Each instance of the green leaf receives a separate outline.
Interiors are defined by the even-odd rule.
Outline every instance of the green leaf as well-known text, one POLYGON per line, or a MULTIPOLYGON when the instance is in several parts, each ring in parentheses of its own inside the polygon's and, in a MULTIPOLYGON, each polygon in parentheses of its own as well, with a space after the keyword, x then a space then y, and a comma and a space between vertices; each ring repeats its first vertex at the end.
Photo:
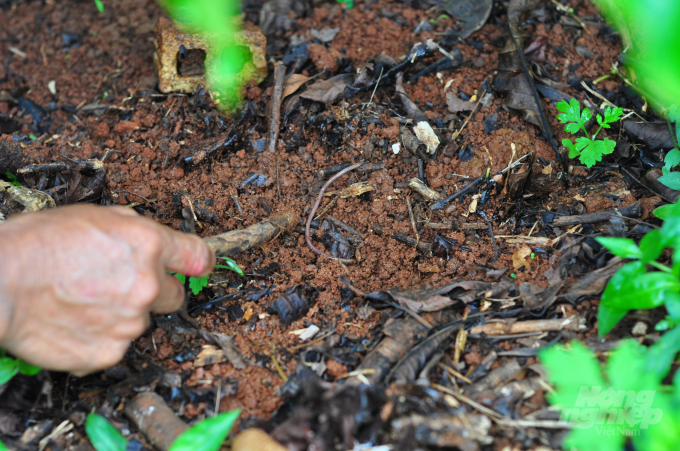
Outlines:
POLYGON ((603 140, 588 140, 587 146, 583 149, 579 160, 589 168, 601 160, 603 155, 613 153, 616 143, 606 138, 603 140))
MULTIPOLYGON (((647 374, 653 374, 656 378, 657 383, 660 383, 668 374, 677 353, 680 352, 680 328, 674 328, 666 333, 653 345, 648 349, 643 372, 647 374)), ((675 302, 680 302, 680 295, 676 294, 677 298, 675 302)))
POLYGON ((644 263, 654 261, 659 258, 664 248, 661 232, 658 228, 647 233, 641 240, 639 244, 640 251, 642 252, 642 257, 639 259, 644 263))
POLYGON ((575 146, 578 151, 581 151, 589 145, 593 141, 589 138, 587 137, 578 137, 577 139, 576 137, 576 142, 575 146))
POLYGON ((17 177, 10 172, 8 171, 6 171, 5 176, 9 181, 11 185, 16 186, 22 186, 20 182, 19 184, 17 177))
POLYGON ((664 303, 666 291, 676 292, 680 291, 680 282, 674 275, 664 272, 646 272, 644 263, 637 261, 624 265, 610 280, 605 289, 601 299, 601 305, 620 310, 641 309, 648 309, 658 307, 664 303))
POLYGON ((42 368, 32 365, 22 360, 18 359, 16 361, 18 370, 21 374, 29 376, 33 376, 39 373, 42 369, 42 368))
POLYGON ((173 276, 178 280, 179 280, 182 285, 184 285, 186 282, 186 276, 182 274, 177 273, 173 276))
POLYGON ((663 169, 664 171, 664 175, 669 172, 673 168, 680 164, 680 149, 674 148, 667 153, 664 159, 665 164, 663 169))
POLYGON ((668 312, 670 318, 674 321, 680 320, 680 293, 675 293, 670 292, 666 293, 665 302, 665 306, 668 312))
POLYGON ((194 295, 196 295, 202 291, 208 284, 209 276, 201 278, 195 277, 189 277, 189 287, 194 295))
POLYGON ((127 447, 127 441, 120 432, 116 429, 101 415, 90 413, 87 417, 85 425, 86 432, 92 444, 97 451, 125 451, 127 447))
POLYGON ((643 253, 638 247, 632 239, 625 238, 603 237, 597 237, 596 241, 608 249, 611 253, 620 258, 639 259, 643 257, 643 253))
POLYGON ((660 219, 665 220, 671 215, 673 206, 672 204, 668 204, 670 205, 665 205, 657 208, 652 212, 656 217, 660 219))
POLYGON ((16 360, 12 358, 6 357, 2 357, 0 360, 0 385, 6 383, 14 377, 19 371, 16 360))
POLYGON ((573 143, 570 139, 564 139, 562 140, 562 144, 567 148, 569 152, 568 157, 570 158, 574 158, 579 157, 580 153, 575 147, 573 143))
POLYGON ((169 451, 218 451, 241 413, 240 409, 223 413, 214 417, 208 418, 196 424, 180 435, 170 446, 169 451))
POLYGON ((614 123, 620 120, 623 115, 623 109, 618 107, 614 108, 609 107, 605 107, 605 111, 604 123, 611 124, 609 123, 614 123))
POLYGON ((658 181, 664 185, 674 190, 680 190, 680 172, 672 172, 665 174, 658 178, 658 181))
POLYGON ((8 449, 1 440, 0 442, 0 451, 8 451, 8 449))
MULTIPOLYGON (((564 99, 560 101, 556 104, 556 108, 564 113, 557 115, 558 120, 563 123, 574 122, 580 125, 585 123, 589 119, 582 120, 582 117, 578 100, 572 98, 568 104, 564 99)), ((588 111, 587 107, 584 112, 588 111)))
POLYGON ((570 123, 565 126, 565 131, 566 131, 572 134, 576 134, 581 130, 581 126, 580 123, 570 123))
POLYGON ((597 116, 597 121, 599 125, 603 128, 610 128, 612 127, 605 122, 604 122, 602 117, 599 113, 597 116))
POLYGON ((103 14, 105 11, 105 9, 102 1, 100 0, 94 0, 94 2, 100 14, 103 14))
POLYGON ((598 311, 598 331, 599 337, 602 337, 612 330, 623 318, 629 310, 627 309, 619 309, 613 308, 600 304, 598 311))
POLYGON ((245 276, 245 274, 235 261, 230 258, 226 257, 218 257, 225 260, 226 265, 215 265, 216 268, 228 269, 233 271, 243 277, 245 276))

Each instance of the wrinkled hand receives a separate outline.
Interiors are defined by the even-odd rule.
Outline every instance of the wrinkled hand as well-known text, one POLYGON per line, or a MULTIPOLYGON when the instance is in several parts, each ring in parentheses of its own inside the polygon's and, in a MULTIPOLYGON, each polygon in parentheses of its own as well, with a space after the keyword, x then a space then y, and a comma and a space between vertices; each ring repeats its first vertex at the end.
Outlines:
POLYGON ((28 362, 44 368, 84 374, 118 363, 131 341, 143 333, 149 322, 149 312, 168 313, 180 308, 184 298, 184 287, 167 270, 200 277, 208 274, 214 266, 214 255, 199 237, 179 233, 136 214, 133 210, 122 207, 99 207, 79 205, 35 213, 16 215, 0 226, 0 347, 28 362))

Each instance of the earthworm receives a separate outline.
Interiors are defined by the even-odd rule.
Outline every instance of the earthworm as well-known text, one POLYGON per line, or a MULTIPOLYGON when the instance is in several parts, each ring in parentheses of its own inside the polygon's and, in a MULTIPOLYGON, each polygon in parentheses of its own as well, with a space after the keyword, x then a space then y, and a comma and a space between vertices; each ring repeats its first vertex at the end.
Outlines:
POLYGON ((364 163, 357 163, 342 170, 329 179, 322 187, 318 195, 316 202, 311 210, 306 224, 305 233, 305 240, 310 249, 316 254, 320 256, 326 257, 332 260, 348 263, 352 261, 348 259, 342 259, 328 255, 317 249, 313 244, 311 240, 310 231, 311 224, 316 213, 322 201, 325 190, 336 180, 347 173, 361 166, 364 163))

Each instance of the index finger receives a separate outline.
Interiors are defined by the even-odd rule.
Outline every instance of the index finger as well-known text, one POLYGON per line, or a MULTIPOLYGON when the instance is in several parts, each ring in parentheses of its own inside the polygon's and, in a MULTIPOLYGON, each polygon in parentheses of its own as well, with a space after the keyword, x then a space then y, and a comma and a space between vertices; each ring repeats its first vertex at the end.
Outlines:
POLYGON ((189 276, 202 277, 206 276, 211 273, 215 263, 215 256, 213 251, 202 239, 195 235, 184 234, 162 226, 164 238, 164 244, 161 259, 165 269, 189 276))

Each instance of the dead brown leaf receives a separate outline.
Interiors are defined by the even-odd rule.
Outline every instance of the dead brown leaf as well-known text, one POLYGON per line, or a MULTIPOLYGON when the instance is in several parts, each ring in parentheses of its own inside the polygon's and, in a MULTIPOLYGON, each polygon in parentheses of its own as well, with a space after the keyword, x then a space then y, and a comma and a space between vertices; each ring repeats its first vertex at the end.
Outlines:
POLYGON ((518 250, 513 253, 512 257, 512 261, 514 269, 517 270, 522 267, 524 267, 528 270, 531 270, 531 266, 529 262, 525 259, 530 256, 531 252, 532 252, 530 247, 526 245, 522 245, 518 250))
POLYGON ((284 85, 283 96, 284 98, 292 94, 298 90, 302 85, 310 79, 310 77, 307 77, 301 74, 292 74, 285 80, 284 85))

